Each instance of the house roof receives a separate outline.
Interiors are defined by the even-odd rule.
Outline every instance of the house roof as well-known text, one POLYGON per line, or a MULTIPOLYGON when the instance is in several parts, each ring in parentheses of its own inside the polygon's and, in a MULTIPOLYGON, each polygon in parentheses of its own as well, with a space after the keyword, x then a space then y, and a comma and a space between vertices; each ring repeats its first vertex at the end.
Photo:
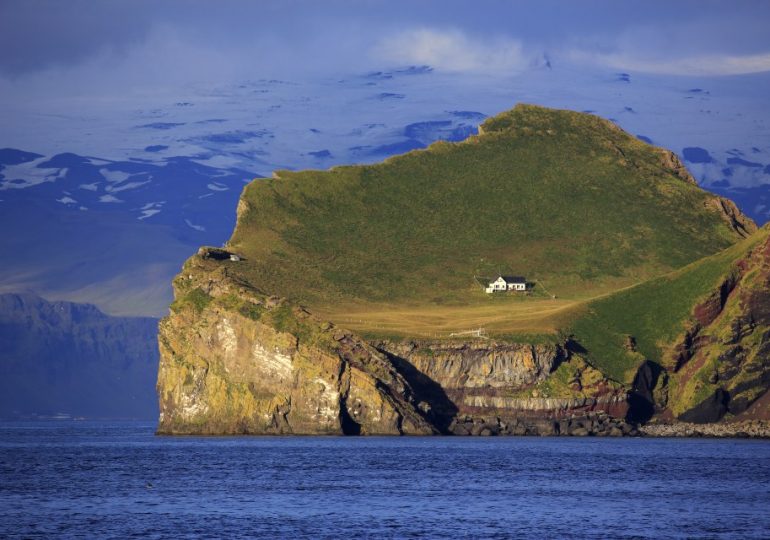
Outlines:
POLYGON ((526 281, 525 277, 521 276, 500 275, 507 283, 526 283, 526 281))

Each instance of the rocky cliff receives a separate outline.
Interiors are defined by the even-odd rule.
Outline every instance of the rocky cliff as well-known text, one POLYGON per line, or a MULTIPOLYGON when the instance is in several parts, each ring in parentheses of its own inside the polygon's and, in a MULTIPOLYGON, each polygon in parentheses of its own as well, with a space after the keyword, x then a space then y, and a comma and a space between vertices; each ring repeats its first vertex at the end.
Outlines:
POLYGON ((373 165, 338 167, 325 171, 280 172, 246 187, 239 202, 236 228, 225 249, 204 248, 187 262, 174 282, 175 300, 159 328, 161 363, 159 367, 160 433, 341 434, 531 434, 622 435, 654 416, 691 419, 712 402, 720 404, 715 419, 746 412, 766 385, 766 261, 759 255, 734 269, 710 299, 702 297, 713 279, 723 274, 722 262, 757 235, 755 225, 727 201, 701 190, 673 153, 644 144, 607 121, 589 115, 522 105, 486 121, 479 135, 457 144, 442 143, 373 165), (489 297, 471 278, 507 267, 537 277, 539 297, 489 297), (498 323, 493 340, 416 339, 413 324, 435 327, 498 323), (382 321, 358 321, 369 341, 312 314, 342 323, 352 309, 380 314, 382 321), (539 344, 513 343, 499 337, 539 331, 539 344), (667 347, 697 303, 694 319, 674 346, 667 347), (562 295, 574 302, 552 302, 562 295))
MULTIPOLYGON (((160 322, 161 361, 158 380, 161 433, 247 434, 434 434, 483 435, 516 434, 624 435, 638 432, 633 424, 671 420, 704 423, 726 420, 767 420, 770 379, 770 237, 761 230, 753 244, 731 263, 716 286, 696 303, 682 336, 666 347, 661 362, 648 360, 638 351, 634 335, 625 336, 627 353, 642 360, 631 383, 624 386, 597 368, 577 342, 526 344, 484 339, 458 340, 381 339, 368 342, 288 301, 264 294, 238 277, 237 266, 248 262, 223 249, 204 248, 188 261, 174 283, 175 298, 170 315, 160 322)), ((676 429, 651 430, 649 434, 679 433, 676 429)), ((765 431, 740 427, 739 431, 754 434, 765 431)))
POLYGON ((610 381, 562 345, 526 345, 487 341, 378 341, 371 344, 289 302, 262 293, 236 277, 231 269, 244 261, 231 260, 227 251, 206 248, 190 259, 174 282, 175 296, 170 315, 161 321, 159 336, 161 359, 157 385, 160 401, 159 433, 169 434, 553 434, 618 434, 632 430, 625 422, 627 394, 622 386, 610 381))
POLYGON ((456 434, 556 434, 576 432, 580 434, 618 434, 632 430, 624 421, 628 415, 628 393, 622 386, 609 380, 566 346, 555 344, 536 345, 507 343, 487 340, 460 342, 448 340, 424 341, 376 341, 373 346, 387 354, 430 408, 432 418, 441 431, 456 434))
MULTIPOLYGON (((770 240, 765 239, 738 259, 716 288, 693 308, 691 321, 679 339, 667 348, 663 362, 643 361, 629 386, 613 380, 591 364, 578 344, 570 341, 534 345, 490 340, 376 340, 369 342, 283 299, 264 294, 239 278, 233 269, 244 262, 226 251, 206 248, 190 259, 174 282, 175 298, 170 315, 161 321, 159 338, 161 359, 158 382, 160 401, 160 434, 436 434, 481 435, 516 434, 624 435, 636 433, 635 422, 673 420, 702 423, 724 420, 767 420, 770 379, 770 240)), ((634 337, 628 335, 626 347, 636 355, 634 337)), ((648 434, 680 433, 676 429, 650 430, 648 434)), ((750 434, 764 430, 739 429, 750 434)))
POLYGON ((770 236, 738 259, 711 293, 694 307, 691 318, 679 339, 668 349, 662 364, 670 373, 668 381, 662 381, 659 393, 663 401, 658 406, 663 417, 675 417, 683 421, 702 423, 719 421, 723 419, 769 419, 765 404, 770 396, 770 236))
POLYGON ((305 310, 273 297, 269 297, 231 276, 227 268, 239 262, 215 259, 205 249, 201 255, 191 258, 174 282, 175 296, 170 315, 161 321, 159 332, 161 360, 158 378, 160 405, 159 432, 167 434, 431 434, 437 431, 427 419, 412 389, 385 356, 357 337, 318 320, 305 310))

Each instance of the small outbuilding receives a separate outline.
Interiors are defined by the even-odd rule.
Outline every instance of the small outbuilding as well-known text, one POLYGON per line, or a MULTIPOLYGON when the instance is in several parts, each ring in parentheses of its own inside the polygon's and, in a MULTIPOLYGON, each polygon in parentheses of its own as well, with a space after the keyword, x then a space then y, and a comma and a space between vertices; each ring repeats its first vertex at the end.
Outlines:
POLYGON ((500 275, 496 280, 489 282, 489 283, 485 290, 486 293, 502 292, 507 291, 527 291, 527 283, 525 278, 521 276, 506 276, 500 275))

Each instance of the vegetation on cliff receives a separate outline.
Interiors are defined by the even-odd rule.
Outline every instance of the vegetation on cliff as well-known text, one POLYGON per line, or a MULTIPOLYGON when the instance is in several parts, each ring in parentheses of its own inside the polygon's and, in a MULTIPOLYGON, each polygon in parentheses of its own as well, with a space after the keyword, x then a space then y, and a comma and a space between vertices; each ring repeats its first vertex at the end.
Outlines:
POLYGON ((409 384, 379 352, 358 338, 314 317, 304 309, 287 301, 262 294, 249 284, 234 278, 220 262, 196 255, 186 262, 182 273, 174 280, 175 298, 170 315, 161 321, 159 332, 161 360, 158 376, 160 411, 159 433, 175 434, 429 434, 436 431, 419 408, 409 384))
POLYGON ((580 308, 584 310, 570 326, 570 330, 600 368, 617 380, 630 382, 641 360, 648 359, 663 363, 667 345, 675 341, 689 321, 694 319, 693 310, 698 303, 720 287, 721 283, 733 273, 737 262, 768 237, 768 230, 764 229, 745 240, 723 251, 695 262, 671 273, 591 302, 580 308))
POLYGON ((656 408, 677 417, 716 421, 726 414, 737 415, 745 412, 770 386, 770 228, 766 226, 747 239, 719 253, 700 260, 672 273, 592 302, 582 308, 570 326, 570 330, 593 364, 616 380, 631 384, 643 364, 651 362, 658 376, 656 408))

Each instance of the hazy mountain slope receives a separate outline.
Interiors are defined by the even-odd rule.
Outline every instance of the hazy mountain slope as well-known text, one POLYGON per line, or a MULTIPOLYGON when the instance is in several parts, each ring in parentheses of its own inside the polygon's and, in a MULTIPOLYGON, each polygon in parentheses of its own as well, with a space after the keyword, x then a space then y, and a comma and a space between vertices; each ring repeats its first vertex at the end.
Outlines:
POLYGON ((0 154, 0 230, 6 232, 0 238, 0 292, 34 291, 48 298, 93 303, 114 315, 163 315, 172 299, 168 283, 184 260, 201 243, 221 244, 231 231, 234 220, 234 207, 245 181, 252 179, 253 175, 237 169, 221 169, 199 164, 194 159, 181 157, 166 158, 157 162, 104 160, 67 153, 47 157, 11 149, 1 149, 0 154))
POLYGON ((95 417, 152 418, 157 415, 157 400, 154 387, 158 360, 156 337, 158 320, 150 318, 123 318, 106 316, 92 305, 63 302, 48 302, 34 295, 2 294, 0 298, 0 416, 8 417, 65 413, 75 416, 95 417))

